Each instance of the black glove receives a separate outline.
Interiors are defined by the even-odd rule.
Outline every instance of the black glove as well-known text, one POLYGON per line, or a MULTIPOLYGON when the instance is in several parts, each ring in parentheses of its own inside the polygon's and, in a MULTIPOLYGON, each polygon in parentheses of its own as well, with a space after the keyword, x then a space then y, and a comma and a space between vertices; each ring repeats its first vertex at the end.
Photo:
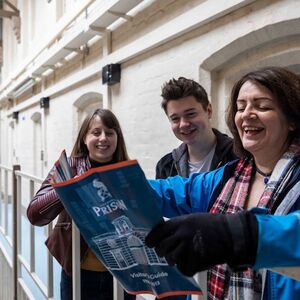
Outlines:
POLYGON ((257 218, 250 212, 244 212, 233 214, 221 214, 197 213, 173 218, 156 226, 146 237, 146 246, 153 247, 159 256, 164 256, 170 265, 176 264, 178 269, 187 276, 191 276, 200 271, 206 270, 215 265, 226 263, 236 270, 242 270, 253 265, 256 257, 258 234, 257 218))

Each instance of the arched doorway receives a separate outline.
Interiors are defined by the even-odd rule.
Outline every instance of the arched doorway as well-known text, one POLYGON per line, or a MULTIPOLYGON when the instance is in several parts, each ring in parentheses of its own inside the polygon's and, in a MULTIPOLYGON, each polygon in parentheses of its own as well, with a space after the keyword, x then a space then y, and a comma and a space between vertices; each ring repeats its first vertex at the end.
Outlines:
POLYGON ((42 148, 42 130, 41 119, 42 117, 40 112, 35 112, 31 117, 32 122, 33 120, 32 133, 32 144, 33 150, 32 148, 33 158, 33 172, 35 175, 40 177, 43 176, 43 156, 44 154, 42 148))
POLYGON ((84 94, 77 99, 73 104, 74 108, 74 123, 73 140, 75 140, 75 138, 82 123, 82 122, 87 115, 88 114, 98 108, 102 108, 103 106, 103 98, 101 94, 96 92, 90 92, 85 94, 84 94))
POLYGON ((300 50, 300 28, 298 20, 290 20, 271 24, 238 38, 212 54, 204 60, 200 66, 199 75, 199 80, 204 86, 208 87, 208 92, 210 95, 214 111, 213 125, 222 129, 227 128, 224 116, 225 115, 231 90, 235 81, 239 79, 242 75, 251 70, 266 66, 280 66, 288 68, 296 73, 300 74, 300 66, 299 62, 300 50))

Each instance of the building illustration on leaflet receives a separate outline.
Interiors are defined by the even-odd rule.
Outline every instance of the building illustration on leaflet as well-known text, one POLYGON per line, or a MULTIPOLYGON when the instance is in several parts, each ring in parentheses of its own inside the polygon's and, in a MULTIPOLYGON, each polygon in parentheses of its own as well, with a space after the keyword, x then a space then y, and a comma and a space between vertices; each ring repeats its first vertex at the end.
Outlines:
MULTIPOLYGON (((92 239, 98 249, 107 268, 111 270, 122 270, 131 268, 138 265, 167 265, 167 261, 163 258, 158 257, 154 250, 145 246, 145 238, 148 232, 147 229, 135 227, 127 216, 122 215, 112 220, 111 223, 114 227, 115 231, 101 234, 93 237, 92 239)), ((95 178, 92 183, 92 188, 96 189, 98 201, 94 202, 93 210, 98 216, 103 212, 107 213, 109 211, 108 207, 110 203, 114 203, 114 208, 118 208, 127 210, 126 205, 120 200, 115 200, 104 183, 99 178, 95 178), (101 207, 99 203, 103 204, 105 208, 101 207)))
POLYGON ((128 217, 124 216, 121 216, 112 221, 115 228, 115 232, 106 233, 94 237, 93 240, 97 246, 108 269, 113 270, 122 270, 134 267, 140 264, 145 265, 167 265, 167 261, 163 258, 158 257, 155 251, 145 246, 145 237, 148 232, 144 229, 134 227, 128 217))

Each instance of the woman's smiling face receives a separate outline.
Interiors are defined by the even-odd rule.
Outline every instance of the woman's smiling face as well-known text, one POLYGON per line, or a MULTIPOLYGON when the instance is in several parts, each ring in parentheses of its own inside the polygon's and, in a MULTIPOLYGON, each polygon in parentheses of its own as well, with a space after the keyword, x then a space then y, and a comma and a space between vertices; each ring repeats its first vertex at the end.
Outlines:
POLYGON ((94 160, 100 162, 107 162, 112 160, 114 152, 116 151, 118 138, 115 130, 111 128, 106 127, 103 123, 99 116, 97 116, 91 121, 89 129, 85 137, 84 142, 88 149, 89 153, 89 157, 94 160))
POLYGON ((241 87, 237 99, 237 111, 235 117, 235 122, 244 148, 254 156, 260 154, 274 156, 281 156, 288 146, 288 139, 289 133, 292 129, 286 117, 281 110, 276 100, 270 90, 256 82, 250 81, 246 81, 241 87))

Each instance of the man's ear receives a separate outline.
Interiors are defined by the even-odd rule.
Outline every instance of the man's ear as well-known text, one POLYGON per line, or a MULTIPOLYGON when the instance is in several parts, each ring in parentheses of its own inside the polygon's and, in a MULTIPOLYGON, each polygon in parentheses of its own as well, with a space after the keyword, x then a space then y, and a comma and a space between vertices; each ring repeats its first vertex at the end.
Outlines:
POLYGON ((207 107, 208 117, 210 120, 212 116, 212 106, 210 102, 207 107))

